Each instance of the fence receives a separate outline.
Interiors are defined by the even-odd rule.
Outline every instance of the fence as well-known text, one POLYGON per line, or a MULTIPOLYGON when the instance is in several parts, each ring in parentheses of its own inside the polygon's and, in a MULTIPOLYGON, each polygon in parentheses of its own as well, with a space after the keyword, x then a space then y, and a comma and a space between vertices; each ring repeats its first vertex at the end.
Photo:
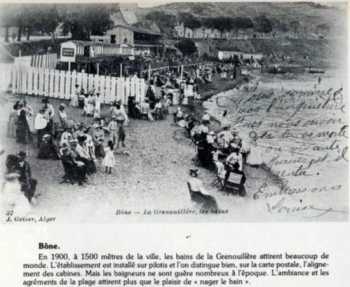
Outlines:
POLYGON ((11 82, 11 73, 9 72, 13 66, 12 62, 11 64, 0 63, 0 92, 2 92, 7 91, 11 82))
POLYGON ((127 100, 129 96, 135 96, 137 102, 143 101, 146 91, 147 86, 144 80, 136 77, 124 78, 120 78, 82 73, 49 69, 27 68, 29 69, 17 69, 14 66, 11 72, 11 87, 12 93, 24 94, 42 96, 69 100, 76 92, 75 86, 78 85, 86 91, 94 89, 99 92, 104 103, 108 104, 116 100, 121 100, 123 104, 127 104, 127 100))
POLYGON ((49 54, 37 55, 32 55, 31 58, 31 65, 32 67, 49 69, 53 69, 55 68, 58 61, 58 59, 57 54, 53 53, 47 53, 49 54))
POLYGON ((26 68, 28 67, 32 67, 48 69, 53 69, 55 68, 58 61, 57 56, 57 54, 51 53, 47 54, 44 54, 27 56, 23 56, 14 58, 14 64, 20 67, 26 68))

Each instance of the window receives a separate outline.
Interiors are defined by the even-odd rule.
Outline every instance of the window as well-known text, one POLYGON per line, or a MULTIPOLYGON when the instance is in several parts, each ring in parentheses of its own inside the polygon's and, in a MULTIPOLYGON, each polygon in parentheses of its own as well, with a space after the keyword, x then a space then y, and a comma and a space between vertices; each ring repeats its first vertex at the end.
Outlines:
POLYGON ((110 42, 111 44, 115 44, 116 42, 116 35, 111 35, 110 38, 110 42))

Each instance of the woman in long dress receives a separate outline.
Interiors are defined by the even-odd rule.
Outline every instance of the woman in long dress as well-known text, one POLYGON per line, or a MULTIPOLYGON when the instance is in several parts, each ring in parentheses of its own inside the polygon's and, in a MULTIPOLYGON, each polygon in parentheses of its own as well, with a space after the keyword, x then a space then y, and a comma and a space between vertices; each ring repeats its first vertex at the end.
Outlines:
POLYGON ((32 138, 31 132, 28 124, 25 110, 21 110, 18 118, 16 132, 16 141, 19 143, 26 144, 30 142, 32 138))
POLYGON ((15 138, 16 136, 16 126, 18 118, 18 111, 19 101, 17 101, 13 106, 13 108, 9 115, 9 118, 7 128, 7 136, 11 138, 15 138))

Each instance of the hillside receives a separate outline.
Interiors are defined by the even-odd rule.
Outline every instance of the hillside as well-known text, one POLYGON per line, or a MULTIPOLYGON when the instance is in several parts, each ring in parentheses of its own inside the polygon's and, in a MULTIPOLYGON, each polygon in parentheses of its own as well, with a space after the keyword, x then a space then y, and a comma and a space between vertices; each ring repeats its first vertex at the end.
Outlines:
POLYGON ((221 16, 238 17, 246 17, 253 18, 260 15, 264 15, 273 20, 288 24, 294 21, 298 21, 302 29, 310 32, 314 32, 317 25, 324 24, 328 24, 332 31, 340 32, 345 31, 346 23, 346 3, 341 3, 336 6, 328 6, 307 2, 300 2, 294 3, 290 2, 284 3, 257 3, 251 2, 199 3, 194 3, 189 2, 185 3, 174 3, 148 8, 139 8, 134 10, 141 22, 145 18, 147 14, 157 11, 161 11, 167 14, 176 16, 180 13, 187 12, 192 14, 197 17, 216 17, 221 16))

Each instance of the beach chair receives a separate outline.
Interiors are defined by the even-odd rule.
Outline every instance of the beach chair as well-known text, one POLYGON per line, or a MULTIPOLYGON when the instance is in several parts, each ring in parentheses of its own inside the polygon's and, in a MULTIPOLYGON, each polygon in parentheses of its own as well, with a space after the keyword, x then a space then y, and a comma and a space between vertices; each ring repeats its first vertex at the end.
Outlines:
POLYGON ((238 194, 242 196, 244 196, 246 193, 244 183, 241 183, 243 175, 243 174, 231 170, 228 175, 226 175, 225 179, 223 182, 223 184, 222 189, 226 191, 234 194, 238 194))

